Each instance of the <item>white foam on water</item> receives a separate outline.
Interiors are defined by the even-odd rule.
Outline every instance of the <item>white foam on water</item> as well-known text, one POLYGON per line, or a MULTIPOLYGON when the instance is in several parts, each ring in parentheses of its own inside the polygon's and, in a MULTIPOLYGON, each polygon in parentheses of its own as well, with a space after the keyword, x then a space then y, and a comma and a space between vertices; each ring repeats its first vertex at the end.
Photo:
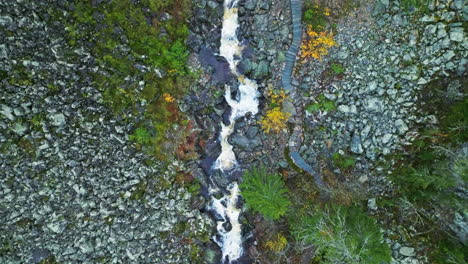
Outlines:
MULTIPOLYGON (((231 89, 227 84, 225 87, 225 98, 228 104, 231 108, 230 125, 221 124, 220 143, 221 141, 221 153, 214 164, 214 169, 218 169, 224 172, 232 169, 237 166, 237 162, 232 145, 229 144, 228 139, 234 130, 235 120, 249 112, 254 116, 258 111, 258 87, 256 82, 238 74, 237 67, 241 57, 242 49, 236 34, 239 27, 237 6, 238 0, 225 0, 223 23, 221 38, 220 55, 226 59, 232 72, 237 78, 239 82, 239 91, 236 99, 231 98, 231 89)), ((236 207, 240 194, 239 187, 235 181, 228 186, 227 190, 229 194, 217 199, 212 195, 219 190, 209 189, 212 196, 210 208, 222 217, 224 221, 218 221, 217 224, 219 239, 213 238, 220 247, 222 251, 222 263, 227 257, 230 262, 241 257, 243 253, 241 225, 239 222, 240 209, 236 207), (227 232, 222 225, 228 220, 231 225, 231 229, 227 232)))

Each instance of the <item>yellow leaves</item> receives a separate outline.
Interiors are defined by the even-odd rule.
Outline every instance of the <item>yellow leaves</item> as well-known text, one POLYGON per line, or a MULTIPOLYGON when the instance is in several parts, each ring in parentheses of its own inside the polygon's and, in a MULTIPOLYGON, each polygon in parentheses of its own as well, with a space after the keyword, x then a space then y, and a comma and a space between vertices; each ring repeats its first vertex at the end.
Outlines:
POLYGON ((167 93, 165 93, 162 95, 165 102, 171 103, 175 101, 175 98, 169 94, 167 93))
POLYGON ((290 116, 290 114, 288 113, 282 112, 279 107, 275 107, 275 108, 268 110, 265 117, 262 118, 259 122, 263 130, 267 133, 274 132, 274 133, 278 133, 285 128, 286 128, 287 121, 290 116))
POLYGON ((274 133, 278 133, 282 131, 286 127, 287 121, 291 115, 289 113, 283 112, 281 110, 282 105, 287 96, 284 90, 282 89, 278 91, 271 90, 267 91, 267 94, 270 99, 269 107, 272 108, 266 112, 266 114, 259 122, 263 130, 267 133, 273 132, 274 133))
POLYGON ((324 11, 324 15, 326 16, 330 16, 330 9, 329 8, 325 8, 324 11))
POLYGON ((285 249, 287 245, 287 240, 282 234, 278 234, 276 240, 266 242, 265 246, 270 250, 275 252, 279 252, 285 249))
POLYGON ((282 88, 279 92, 269 91, 268 90, 267 94, 270 98, 272 104, 277 105, 281 105, 284 101, 287 96, 286 95, 284 90, 282 88))
POLYGON ((332 32, 320 31, 322 32, 317 32, 311 27, 313 26, 308 26, 307 31, 307 38, 301 46, 301 59, 306 59, 307 57, 311 57, 316 59, 320 61, 324 55, 327 55, 329 48, 337 45, 334 39, 334 36, 332 32))

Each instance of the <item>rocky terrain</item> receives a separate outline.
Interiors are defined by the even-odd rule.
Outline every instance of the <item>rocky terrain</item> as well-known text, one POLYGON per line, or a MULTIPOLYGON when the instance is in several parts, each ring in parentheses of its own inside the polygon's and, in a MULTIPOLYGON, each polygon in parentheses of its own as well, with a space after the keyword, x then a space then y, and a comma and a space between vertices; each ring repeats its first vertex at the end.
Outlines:
POLYGON ((85 46, 73 50, 64 39, 65 32, 63 25, 51 17, 51 11, 63 8, 46 2, 24 1, 2 1, 0 20, 2 42, 0 46, 2 79, 0 93, 0 175, 0 217, 3 224, 0 229, 0 263, 38 263, 42 261, 55 259, 58 263, 190 263, 190 237, 208 237, 212 222, 199 212, 199 199, 181 185, 174 183, 175 173, 185 165, 174 163, 167 165, 139 151, 128 139, 132 126, 112 114, 102 103, 101 93, 90 83, 89 75, 95 66, 93 60, 85 46))
MULTIPOLYGON (((136 109, 116 114, 106 102, 104 93, 93 79, 96 74, 106 74, 90 43, 71 44, 67 24, 75 6, 62 1, 0 1, 0 185, 0 263, 218 263, 219 251, 211 239, 215 234, 214 223, 205 212, 206 191, 211 182, 225 187, 230 180, 220 173, 210 174, 210 166, 220 152, 218 139, 221 122, 230 116, 224 96, 224 85, 237 86, 226 61, 218 55, 223 13, 223 0, 192 1, 186 44, 189 52, 187 64, 196 79, 187 82, 184 92, 176 98, 177 108, 190 124, 191 140, 182 143, 184 155, 174 155, 167 161, 153 155, 133 139, 137 126, 148 123, 141 111, 149 103, 145 100, 138 101, 136 109)), ((393 209, 383 203, 403 196, 391 175, 401 163, 397 156, 406 152, 424 135, 425 129, 438 127, 445 123, 438 113, 465 99, 468 46, 466 27, 468 7, 463 0, 428 1, 427 9, 405 8, 402 1, 361 1, 331 19, 336 45, 320 60, 298 58, 292 76, 292 87, 280 108, 289 116, 287 125, 277 134, 266 133, 259 123, 271 107, 271 92, 284 89, 281 79, 288 49, 293 39, 290 0, 241 0, 239 4, 239 38, 245 46, 237 71, 258 82, 260 93, 260 113, 237 121, 234 134, 229 138, 242 171, 263 164, 282 175, 296 206, 306 198, 316 204, 325 200, 359 204, 381 225, 384 241, 391 251, 392 263, 457 263, 453 262, 431 262, 431 250, 440 248, 414 238, 420 232, 417 221, 411 225, 407 219, 395 220, 411 209, 393 209), (316 174, 311 175, 324 182, 327 195, 318 199, 313 179, 294 165, 289 154, 296 150, 316 174), (434 111, 433 97, 439 98, 444 104, 434 111)), ((246 206, 240 218, 244 228, 247 263, 321 263, 310 246, 294 241, 288 215, 277 221, 269 221, 246 206), (265 245, 278 234, 285 234, 288 244, 279 250, 265 245)), ((465 208, 447 209, 447 220, 439 205, 414 211, 429 223, 445 222, 442 229, 455 238, 467 249, 466 181, 458 179, 449 191, 457 194, 465 208)), ((449 171, 456 171, 455 165, 467 160, 468 148, 465 142, 442 146, 450 153, 449 171)), ((130 75, 124 81, 139 85, 143 92, 146 79, 130 75)), ((160 71, 152 66, 138 63, 134 67, 140 72, 160 71)), ((167 142, 156 148, 165 150, 179 142, 167 142)), ((165 11, 158 19, 165 22, 173 17, 165 11)), ((121 39, 123 52, 131 49, 127 41, 121 39)), ((178 135, 182 125, 177 124, 171 134, 178 135)))

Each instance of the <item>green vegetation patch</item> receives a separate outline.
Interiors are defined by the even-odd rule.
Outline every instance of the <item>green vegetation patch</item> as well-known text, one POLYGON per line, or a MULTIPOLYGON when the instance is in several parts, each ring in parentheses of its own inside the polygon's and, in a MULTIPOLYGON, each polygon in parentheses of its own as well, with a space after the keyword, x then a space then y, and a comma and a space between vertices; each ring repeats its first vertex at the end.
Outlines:
POLYGON ((188 36, 187 18, 189 17, 191 1, 187 0, 171 1, 167 0, 155 1, 146 0, 140 1, 123 0, 95 3, 91 1, 79 0, 75 2, 71 17, 67 18, 66 27, 69 43, 73 46, 88 46, 100 69, 91 76, 97 89, 102 92, 104 103, 110 107, 116 115, 131 122, 135 121, 129 116, 145 116, 145 128, 137 127, 133 134, 130 138, 144 147, 149 153, 161 158, 171 153, 170 149, 161 148, 162 143, 168 140, 168 131, 172 129, 183 120, 176 105, 175 99, 183 94, 188 82, 194 76, 187 67, 188 49, 185 43, 188 36))
POLYGON ((329 112, 335 110, 336 108, 335 102, 331 100, 329 100, 322 94, 318 96, 315 103, 311 103, 306 106, 305 108, 307 112, 313 113, 319 111, 324 111, 329 112))
POLYGON ((314 211, 309 211, 300 216, 295 216, 291 217, 290 223, 293 236, 298 241, 307 244, 313 244, 317 250, 315 255, 320 257, 320 263, 328 263, 332 264, 339 263, 348 263, 377 264, 389 262, 391 259, 391 251, 388 244, 383 241, 383 236, 380 229, 375 219, 369 216, 356 206, 344 207, 342 206, 326 205, 321 209, 317 206, 314 211))
POLYGON ((349 155, 342 155, 339 153, 334 153, 332 157, 334 165, 341 169, 345 171, 347 171, 351 169, 355 166, 356 162, 356 159, 353 157, 349 155))
POLYGON ((285 185, 280 174, 274 173, 268 173, 264 166, 253 168, 249 171, 245 172, 243 180, 240 186, 241 193, 246 202, 246 205, 255 212, 258 212, 266 218, 270 220, 275 220, 286 214, 291 203, 287 197, 288 190, 285 185))
POLYGON ((331 71, 336 75, 340 75, 340 74, 344 73, 345 69, 343 65, 339 63, 332 63, 330 66, 331 71))
POLYGON ((407 9, 412 8, 410 7, 421 9, 427 9, 428 5, 430 1, 428 0, 402 0, 401 3, 404 8, 407 9))

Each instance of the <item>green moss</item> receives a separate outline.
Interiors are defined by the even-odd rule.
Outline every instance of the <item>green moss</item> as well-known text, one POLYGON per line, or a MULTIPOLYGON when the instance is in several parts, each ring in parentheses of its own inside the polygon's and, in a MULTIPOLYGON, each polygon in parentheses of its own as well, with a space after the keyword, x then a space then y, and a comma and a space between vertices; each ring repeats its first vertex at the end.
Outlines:
POLYGON ((181 235, 189 228, 189 223, 185 221, 177 223, 174 227, 173 230, 173 231, 175 234, 180 236, 181 235))
POLYGON ((42 130, 42 122, 46 121, 45 120, 45 114, 40 113, 33 116, 30 121, 31 127, 36 130, 42 130))
POLYGON ((332 63, 330 67, 332 71, 335 75, 339 75, 342 74, 345 70, 345 69, 342 64, 336 63, 332 63))
POLYGON ((334 153, 332 158, 333 160, 334 165, 341 169, 342 170, 347 171, 353 168, 355 168, 354 167, 356 163, 356 159, 353 157, 349 155, 342 155, 338 153, 334 153))
POLYGON ((402 0, 402 6, 406 9, 408 9, 412 7, 424 10, 428 10, 428 6, 429 0, 402 0))
POLYGON ((55 95, 59 93, 60 91, 60 87, 54 84, 50 83, 47 86, 49 90, 49 95, 55 95))
POLYGON ((40 261, 39 264, 56 264, 60 263, 56 261, 55 256, 52 255, 40 261))
POLYGON ((141 182, 136 185, 136 188, 132 193, 130 197, 131 200, 136 200, 143 201, 146 192, 147 186, 147 182, 143 180, 144 181, 139 181, 141 182))
POLYGON ((319 111, 325 111, 330 112, 336 109, 336 106, 334 101, 326 99, 324 95, 319 95, 317 98, 315 103, 311 103, 307 105, 306 104, 305 110, 311 113, 319 111))
POLYGON ((16 64, 13 68, 9 76, 8 81, 11 85, 24 86, 29 85, 34 83, 32 75, 32 72, 27 69, 26 67, 21 64, 16 64))
POLYGON ((196 181, 191 181, 193 182, 189 184, 187 188, 190 193, 193 194, 198 194, 200 193, 201 185, 196 181))
POLYGON ((132 135, 129 135, 129 139, 138 143, 142 145, 147 144, 151 142, 151 136, 147 129, 143 127, 138 127, 134 132, 132 135))

